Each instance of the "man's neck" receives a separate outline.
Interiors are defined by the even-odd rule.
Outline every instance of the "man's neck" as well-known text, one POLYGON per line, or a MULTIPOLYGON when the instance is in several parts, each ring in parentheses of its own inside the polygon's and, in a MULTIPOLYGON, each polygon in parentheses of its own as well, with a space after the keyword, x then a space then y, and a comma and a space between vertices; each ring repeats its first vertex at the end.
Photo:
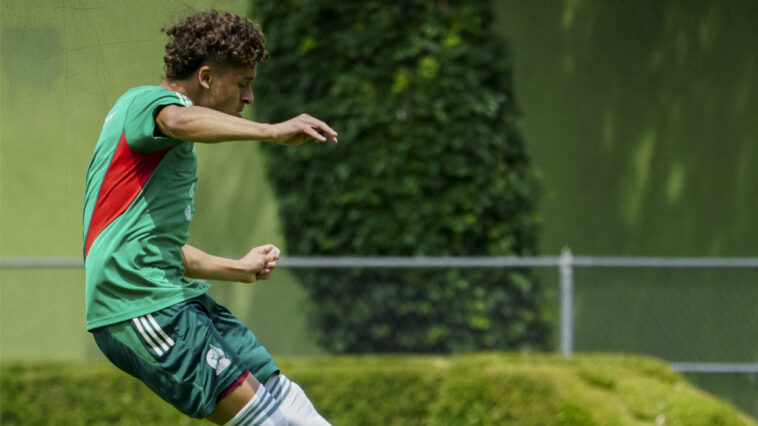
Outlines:
POLYGON ((197 93, 190 89, 189 85, 186 81, 180 80, 168 79, 164 79, 159 86, 182 94, 188 97, 196 104, 197 93))

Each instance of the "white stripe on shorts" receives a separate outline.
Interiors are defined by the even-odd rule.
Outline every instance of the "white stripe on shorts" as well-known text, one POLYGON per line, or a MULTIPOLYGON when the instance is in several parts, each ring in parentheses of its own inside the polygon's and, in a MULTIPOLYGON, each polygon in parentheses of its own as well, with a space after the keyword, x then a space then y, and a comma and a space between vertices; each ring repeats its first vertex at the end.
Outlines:
POLYGON ((147 331, 161 347, 163 350, 167 352, 169 350, 169 346, 157 336, 157 335, 153 330, 149 324, 146 318, 144 316, 140 318, 143 326, 147 331))
POLYGON ((152 325, 153 327, 160 335, 169 346, 174 346, 175 342, 163 331, 159 324, 155 320, 151 314, 147 314, 147 318, 152 325))
POLYGON ((143 329, 138 318, 133 318, 132 321, 135 325, 145 341, 146 341, 157 355, 160 356, 164 353, 163 352, 143 329))

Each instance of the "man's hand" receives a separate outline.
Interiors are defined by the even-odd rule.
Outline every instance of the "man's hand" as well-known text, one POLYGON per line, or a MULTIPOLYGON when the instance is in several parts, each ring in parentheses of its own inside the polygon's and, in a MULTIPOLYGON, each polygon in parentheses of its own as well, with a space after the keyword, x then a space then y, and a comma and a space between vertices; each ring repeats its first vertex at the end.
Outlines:
POLYGON ((254 248, 240 259, 231 259, 210 255, 186 243, 182 248, 183 258, 182 264, 185 269, 185 277, 192 278, 244 282, 249 283, 259 280, 268 279, 271 273, 276 266, 276 261, 280 256, 280 250, 273 243, 254 248))
POLYGON ((281 253, 279 248, 272 244, 266 244, 252 249, 242 258, 239 261, 246 274, 245 278, 239 281, 250 283, 259 280, 264 280, 269 278, 271 273, 276 266, 276 262, 279 258, 281 253))
POLYGON ((337 143, 337 133, 324 122, 313 117, 307 114, 300 114, 300 115, 284 122, 271 125, 271 141, 279 144, 291 146, 300 145, 313 138, 316 142, 325 142, 329 140, 333 143, 337 143))

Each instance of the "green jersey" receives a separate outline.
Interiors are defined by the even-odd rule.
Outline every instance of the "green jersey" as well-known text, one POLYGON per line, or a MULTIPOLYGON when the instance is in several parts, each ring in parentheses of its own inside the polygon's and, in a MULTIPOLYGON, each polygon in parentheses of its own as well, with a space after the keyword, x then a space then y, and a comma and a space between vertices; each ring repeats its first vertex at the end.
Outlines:
POLYGON ((153 312, 205 293, 209 287, 207 283, 185 279, 181 249, 189 235, 189 227, 194 211, 194 195, 197 163, 193 143, 166 138, 157 131, 155 117, 162 107, 173 104, 183 106, 193 105, 185 95, 156 86, 145 86, 131 89, 122 96, 108 114, 87 172, 83 211, 84 231, 84 253, 86 276, 86 317, 88 330, 120 322, 153 312))

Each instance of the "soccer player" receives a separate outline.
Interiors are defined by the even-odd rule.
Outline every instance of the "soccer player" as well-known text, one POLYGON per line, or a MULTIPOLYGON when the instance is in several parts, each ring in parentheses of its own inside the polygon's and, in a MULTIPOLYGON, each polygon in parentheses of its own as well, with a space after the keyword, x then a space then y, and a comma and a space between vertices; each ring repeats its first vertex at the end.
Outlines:
POLYGON ((258 64, 266 59, 263 34, 248 18, 209 10, 190 17, 163 30, 169 37, 165 54, 165 78, 159 86, 143 86, 128 90, 108 113, 87 172, 83 213, 87 328, 106 357, 119 368, 143 381, 148 387, 186 415, 232 425, 327 425, 299 386, 282 375, 268 352, 243 323, 207 295, 209 285, 203 279, 250 282, 270 278, 281 250, 270 244, 253 248, 240 259, 220 258, 186 244, 194 211, 196 160, 193 144, 252 140, 295 146, 309 141, 337 143, 337 133, 322 121, 305 114, 277 124, 258 123, 242 118, 243 107, 253 102, 252 84, 258 64))

